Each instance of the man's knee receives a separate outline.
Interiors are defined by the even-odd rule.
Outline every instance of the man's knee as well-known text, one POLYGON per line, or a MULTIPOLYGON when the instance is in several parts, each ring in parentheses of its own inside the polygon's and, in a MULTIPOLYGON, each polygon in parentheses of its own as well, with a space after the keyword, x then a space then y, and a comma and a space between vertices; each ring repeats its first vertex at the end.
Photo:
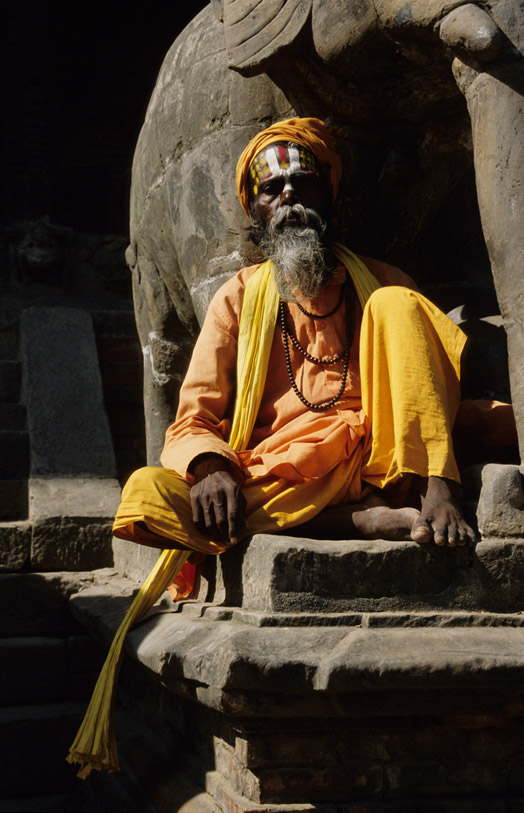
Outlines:
POLYGON ((132 473, 129 478, 124 487, 124 491, 136 494, 146 494, 152 492, 164 492, 179 491, 181 486, 183 490, 188 487, 187 482, 172 470, 163 467, 151 466, 145 466, 132 473))
POLYGON ((367 303, 367 307, 375 318, 383 313, 389 316, 405 311, 411 311, 419 306, 420 298, 420 294, 408 288, 401 286, 383 286, 372 293, 367 303))

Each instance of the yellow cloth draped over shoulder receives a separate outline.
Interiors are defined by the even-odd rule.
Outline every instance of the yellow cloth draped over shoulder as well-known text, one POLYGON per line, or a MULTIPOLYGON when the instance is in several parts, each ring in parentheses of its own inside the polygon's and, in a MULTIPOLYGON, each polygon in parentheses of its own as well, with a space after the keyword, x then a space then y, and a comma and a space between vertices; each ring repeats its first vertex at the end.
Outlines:
MULTIPOLYGON (((94 769, 114 771, 119 769, 113 719, 115 688, 126 634, 147 612, 171 583, 191 554, 191 550, 168 549, 163 552, 133 601, 116 634, 96 685, 89 707, 67 759, 81 764, 78 776, 84 778, 94 769)), ((270 262, 265 262, 247 281, 240 322, 237 361, 237 392, 229 443, 236 452, 245 449, 249 441, 265 386, 268 363, 277 318, 278 300, 270 262)), ((239 158, 237 170, 237 191, 243 206, 248 211, 247 173, 252 160, 262 148, 277 141, 293 141, 303 145, 313 152, 325 174, 335 198, 341 173, 340 161, 324 126, 318 119, 292 119, 274 125, 256 136, 239 158)), ((411 290, 408 295, 425 300, 423 322, 435 325, 432 337, 446 334, 450 350, 448 367, 456 381, 463 340, 458 329, 425 299, 411 290)), ((357 256, 339 243, 332 250, 348 270, 363 309, 373 291, 381 286, 357 256)), ((318 498, 318 483, 314 481, 296 486, 291 483, 286 487, 285 506, 287 522, 291 513, 291 524, 299 524, 309 518, 308 513, 318 498), (303 506, 296 506, 298 490, 302 495, 303 506)), ((424 416, 426 436, 440 433, 445 439, 438 447, 434 474, 454 477, 442 462, 449 458, 449 427, 446 422, 454 418, 444 415, 435 430, 434 415, 424 416)), ((375 378, 369 398, 363 390, 363 409, 374 423, 374 415, 379 412, 380 382, 375 378)), ((192 530, 191 515, 187 505, 188 484, 169 470, 159 470, 172 475, 184 497, 179 500, 185 526, 192 530)), ((337 474, 339 466, 323 487, 334 496, 342 489, 344 472, 337 474)), ((395 394, 402 403, 406 380, 404 358, 395 367, 399 370, 395 394)), ((424 376, 417 376, 417 399, 425 405, 429 398, 423 391, 424 376)), ((258 497, 269 507, 273 498, 271 485, 258 497)), ((405 343, 404 326, 400 325, 397 334, 387 342, 405 343)), ((370 339, 365 335, 364 322, 361 337, 361 353, 368 352, 370 339)), ((382 343, 377 350, 379 358, 389 358, 389 347, 382 343)), ((192 547, 192 531, 182 537, 186 546, 192 547)), ((391 347, 391 355, 398 359, 399 353, 391 347)), ((369 469, 367 479, 372 482, 373 471, 369 469)), ((398 430, 402 435, 407 431, 403 424, 398 430)), ((396 446, 388 437, 388 449, 396 446)), ((383 460, 378 460, 378 469, 383 470, 383 460)), ((449 390, 444 381, 443 398, 449 390)), ((223 550, 215 544, 214 553, 223 550)), ((323 504, 330 504, 331 496, 323 504)), ((418 471, 408 467, 407 471, 418 471)), ((451 412, 456 408, 453 402, 451 412)))

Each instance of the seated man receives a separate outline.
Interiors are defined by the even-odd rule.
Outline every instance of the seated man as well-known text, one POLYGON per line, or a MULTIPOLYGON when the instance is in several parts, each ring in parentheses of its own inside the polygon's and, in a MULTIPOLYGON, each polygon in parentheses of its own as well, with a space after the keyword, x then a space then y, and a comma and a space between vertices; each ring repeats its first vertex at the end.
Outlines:
POLYGON ((177 598, 191 595, 195 553, 220 553, 250 532, 276 532, 297 527, 302 534, 359 538, 407 539, 444 546, 474 544, 474 533, 462 517, 459 478, 450 435, 459 403, 459 367, 465 336, 456 325, 416 291, 415 283, 399 270, 375 260, 359 258, 333 239, 331 215, 342 168, 324 125, 316 119, 292 119, 269 127, 250 142, 237 163, 237 191, 267 262, 241 271, 221 288, 212 300, 183 385, 176 420, 167 432, 161 468, 147 467, 135 472, 125 487, 114 527, 115 536, 165 549, 137 594, 117 631, 68 761, 81 763, 81 778, 94 769, 119 769, 111 710, 125 635, 175 579, 170 593, 177 598), (411 504, 414 492, 423 500, 420 511, 411 504))
POLYGON ((306 537, 328 531, 339 538, 407 539, 444 546, 474 544, 474 534, 461 512, 459 478, 450 436, 459 403, 459 367, 465 336, 451 321, 417 291, 414 282, 398 269, 373 259, 358 257, 335 241, 331 219, 342 168, 326 128, 318 119, 293 119, 277 123, 256 136, 245 149, 237 165, 237 192, 252 225, 252 233, 268 260, 261 265, 245 268, 223 286, 212 300, 182 388, 176 422, 168 429, 161 459, 164 468, 147 467, 134 473, 125 487, 113 532, 117 537, 163 548, 219 554, 250 532, 277 532, 297 526, 306 537), (418 507, 413 506, 413 493, 418 493, 418 507))

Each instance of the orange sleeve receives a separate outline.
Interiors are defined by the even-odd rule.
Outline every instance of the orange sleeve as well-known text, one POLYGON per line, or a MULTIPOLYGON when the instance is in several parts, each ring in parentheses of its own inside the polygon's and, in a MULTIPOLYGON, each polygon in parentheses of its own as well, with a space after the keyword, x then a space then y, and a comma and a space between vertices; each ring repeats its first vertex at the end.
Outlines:
POLYGON ((174 470, 190 482, 193 481, 187 469, 197 456, 206 453, 215 453, 227 458, 233 465, 233 473, 241 479, 238 457, 225 439, 229 437, 235 395, 238 328, 244 292, 245 276, 243 271, 225 284, 215 295, 210 305, 200 334, 196 342, 186 377, 180 391, 179 405, 175 421, 167 430, 161 461, 163 466, 174 470))

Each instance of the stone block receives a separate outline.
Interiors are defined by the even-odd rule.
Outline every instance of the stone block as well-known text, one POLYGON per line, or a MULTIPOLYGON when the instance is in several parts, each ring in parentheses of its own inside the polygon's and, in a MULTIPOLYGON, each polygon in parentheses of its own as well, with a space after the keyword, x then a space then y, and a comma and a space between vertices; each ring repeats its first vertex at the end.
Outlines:
POLYGON ((420 759, 407 763, 394 762, 385 768, 385 780, 389 788, 388 794, 390 798, 401 798, 414 793, 423 798, 441 795, 444 787, 451 795, 460 794, 466 784, 471 794, 492 794, 499 797, 506 792, 507 769, 501 761, 492 760, 488 762, 474 763, 468 754, 464 764, 458 765, 456 760, 443 760, 435 749, 431 760, 420 759))
POLYGON ((2 359, 0 362, 0 390, 2 401, 16 403, 20 401, 21 367, 20 362, 13 360, 8 360, 2 359))
POLYGON ((0 758, 2 765, 2 772, 0 776, 0 792, 3 798, 20 795, 20 791, 23 787, 25 795, 34 796, 55 792, 58 787, 63 791, 74 788, 76 783, 74 767, 65 762, 65 756, 80 724, 86 708, 86 703, 48 703, 43 705, 17 706, 0 709, 0 758))
MULTIPOLYGON (((271 765, 259 767, 255 772, 244 765, 233 748, 220 739, 215 744, 216 769, 224 775, 235 792, 259 803, 307 802, 312 800, 329 798, 334 801, 350 797, 372 799, 381 795, 383 787, 383 771, 380 765, 361 758, 347 759, 347 753, 337 752, 337 740, 332 738, 330 760, 322 759, 317 744, 317 734, 310 731, 302 737, 307 740, 308 755, 301 763, 289 764, 282 753, 275 753, 271 765), (315 741, 315 749, 311 749, 313 737, 315 741)), ((281 733, 274 733, 267 740, 280 740, 281 733)))
POLYGON ((516 537, 524 541, 524 479, 521 469, 514 465, 488 464, 483 467, 482 474, 482 485, 477 512, 479 530, 483 537, 516 537))
POLYGON ((50 477, 46 478, 31 478, 29 482, 29 515, 32 522, 31 567, 35 570, 85 570, 105 567, 112 565, 111 534, 112 521, 120 500, 120 488, 116 480, 111 478, 67 477, 50 477))
POLYGON ((108 421, 104 406, 94 333, 90 315, 84 311, 72 308, 30 308, 23 311, 21 318, 21 346, 24 369, 26 402, 32 453, 31 468, 32 476, 64 475, 93 475, 99 477, 114 477, 115 463, 108 421))
POLYGON ((121 575, 138 582, 142 583, 149 574, 160 553, 158 549, 153 548, 127 541, 118 539, 113 536, 112 545, 114 563, 114 567, 121 575))
POLYGON ((404 689, 411 685, 421 687, 422 675, 426 689, 467 681, 469 686, 511 685, 519 669, 518 663, 524 659, 524 630, 508 628, 452 629, 433 628, 429 629, 390 629, 384 637, 382 630, 352 630, 332 653, 321 659, 313 682, 317 689, 328 691, 347 691, 358 687, 390 689, 401 687, 398 681, 401 675, 404 689))
POLYGON ((106 519, 110 520, 114 517, 120 501, 120 487, 117 481, 111 478, 81 477, 54 477, 38 478, 32 477, 29 481, 29 518, 34 522, 61 517, 78 517, 106 519))
POLYGON ((0 480, 0 519, 26 519, 28 512, 28 487, 27 480, 0 480))
POLYGON ((66 698, 67 680, 67 641, 63 639, 36 637, 0 639, 0 659, 2 663, 0 674, 0 705, 17 705, 58 701, 66 698))
POLYGON ((257 801, 264 803, 296 803, 320 800, 343 801, 349 798, 371 800, 380 799, 383 794, 384 776, 383 766, 362 761, 347 765, 341 760, 342 764, 336 769, 322 769, 307 767, 288 768, 279 766, 259 772, 259 793, 257 801))
POLYGON ((24 479, 28 477, 30 465, 30 457, 29 438, 26 431, 6 430, 1 429, 0 432, 0 479, 24 479))
POLYGON ((29 522, 0 522, 0 572, 14 572, 22 570, 29 560, 31 547, 31 534, 32 530, 29 522))
POLYGON ((435 546, 420 546, 411 542, 311 540, 261 534, 246 541, 214 560, 210 556, 204 567, 205 580, 199 597, 229 606, 241 606, 253 612, 278 613, 330 613, 439 610, 488 610, 494 612, 519 612, 524 604, 524 547, 516 540, 487 540, 478 544, 475 549, 440 549, 435 546))
MULTIPOLYGON (((338 813, 339 807, 331 804, 313 803, 271 804, 262 804, 244 797, 232 788, 227 778, 218 771, 207 771, 206 776, 206 789, 208 793, 217 803, 220 810, 226 810, 230 813, 307 813, 311 811, 321 811, 321 813, 338 813)), ((355 813, 361 813, 365 808, 356 808, 355 813)))
POLYGON ((31 546, 31 569, 37 571, 50 571, 63 570, 78 571, 112 566, 111 538, 112 534, 112 521, 88 517, 52 517, 33 522, 31 546))

